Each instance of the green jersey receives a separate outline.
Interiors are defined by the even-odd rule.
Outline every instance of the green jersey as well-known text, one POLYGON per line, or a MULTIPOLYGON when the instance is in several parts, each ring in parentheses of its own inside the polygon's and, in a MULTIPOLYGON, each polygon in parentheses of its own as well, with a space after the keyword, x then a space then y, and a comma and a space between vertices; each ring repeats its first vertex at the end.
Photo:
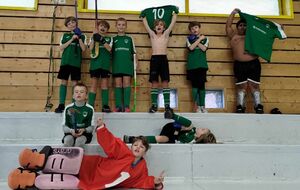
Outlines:
POLYGON ((172 16, 174 13, 178 14, 179 12, 179 8, 176 6, 171 5, 167 5, 165 6, 157 7, 153 7, 145 9, 141 12, 140 17, 144 18, 145 16, 146 18, 149 26, 152 30, 154 27, 154 22, 156 19, 160 19, 164 20, 166 24, 166 29, 169 26, 172 20, 172 16))
POLYGON ((180 142, 181 143, 189 143, 193 142, 193 141, 195 138, 196 128, 194 127, 193 126, 192 130, 188 131, 180 132, 178 138, 178 139, 180 142))
POLYGON ((247 24, 246 30, 245 43, 245 51, 246 51, 251 54, 257 55, 266 60, 270 62, 272 51, 272 46, 275 38, 283 39, 287 37, 282 28, 279 24, 251 15, 244 13, 240 12, 239 14, 241 18, 245 20, 247 24))
MULTIPOLYGON (((208 68, 208 66, 206 56, 206 51, 202 51, 198 46, 193 50, 188 52, 187 61, 187 70, 195 69, 200 68, 208 68)), ((209 39, 207 38, 206 38, 202 40, 201 39, 200 43, 207 47, 208 47, 209 43, 209 39)), ((186 43, 187 43, 187 47, 190 47, 192 44, 188 37, 186 43)))
MULTIPOLYGON (((99 43, 99 53, 97 57, 95 58, 91 58, 90 66, 90 70, 102 69, 105 70, 110 71, 111 62, 112 56, 111 58, 111 53, 106 49, 102 43, 99 43)), ((108 36, 104 37, 104 38, 107 44, 108 43, 110 47, 112 47, 112 43, 113 41, 111 37, 108 36)), ((95 55, 95 47, 96 43, 94 43, 94 47, 92 51, 92 55, 95 55)), ((91 38, 90 41, 91 43, 93 40, 93 38, 91 38)))
POLYGON ((75 105, 75 103, 73 103, 66 106, 64 114, 64 118, 63 125, 67 126, 70 128, 74 129, 74 123, 76 123, 76 129, 85 128, 90 127, 88 126, 93 126, 94 116, 94 110, 92 106, 88 104, 86 104, 80 107, 75 105))
POLYGON ((112 73, 115 74, 124 74, 131 75, 132 77, 134 70, 134 56, 132 55, 136 54, 135 46, 133 40, 130 36, 126 35, 122 36, 116 35, 118 36, 113 37, 112 55, 113 59, 112 64, 112 73))
MULTIPOLYGON (((61 59, 61 66, 68 65, 81 68, 82 54, 82 50, 81 50, 79 42, 73 41, 70 45, 66 47, 63 51, 61 59)), ((69 41, 73 37, 74 33, 73 32, 69 32, 63 34, 60 41, 60 45, 64 44, 69 41)), ((82 40, 86 45, 86 36, 84 35, 81 36, 82 40)))

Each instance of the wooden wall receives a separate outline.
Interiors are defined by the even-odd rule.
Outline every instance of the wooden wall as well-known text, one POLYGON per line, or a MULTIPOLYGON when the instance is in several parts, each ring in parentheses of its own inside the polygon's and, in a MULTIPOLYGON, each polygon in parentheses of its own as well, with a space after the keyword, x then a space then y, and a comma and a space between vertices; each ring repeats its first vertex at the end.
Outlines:
MULTIPOLYGON (((0 10, 0 111, 44 111, 48 89, 48 75, 52 80, 52 75, 49 71, 49 63, 50 41, 52 24, 53 4, 48 0, 39 0, 38 11, 20 11, 0 10)), ((220 110, 210 109, 209 112, 235 112, 235 89, 233 76, 231 51, 224 31, 226 18, 222 17, 194 17, 180 16, 173 32, 173 36, 170 40, 168 54, 170 65, 171 78, 170 87, 178 89, 179 97, 179 106, 177 112, 190 112, 192 108, 190 86, 185 77, 185 58, 186 54, 185 39, 188 33, 187 26, 189 21, 195 20, 202 23, 202 32, 210 38, 210 48, 207 52, 209 67, 207 89, 225 89, 225 109, 220 110)), ((300 113, 300 0, 294 0, 295 19, 273 19, 278 23, 283 24, 288 38, 282 41, 276 40, 274 44, 274 49, 271 63, 262 62, 262 76, 261 80, 262 100, 265 107, 265 112, 269 112, 272 108, 277 107, 284 113, 300 113)), ((110 31, 113 36, 117 33, 114 25, 115 19, 120 16, 128 18, 128 33, 134 38, 137 49, 140 65, 138 69, 138 100, 137 111, 146 112, 150 104, 148 76, 150 52, 150 43, 145 30, 137 15, 101 14, 99 18, 106 19, 111 25, 110 31)), ((74 15, 73 0, 67 0, 67 4, 59 6, 56 13, 54 40, 54 74, 53 93, 51 101, 56 108, 58 101, 58 90, 59 82, 56 78, 60 63, 60 53, 58 47, 60 37, 66 29, 63 23, 66 16, 74 15)), ((94 24, 94 13, 79 13, 79 27, 90 37, 94 24)), ((85 52, 82 70, 83 82, 89 85, 90 81, 88 72, 89 62, 89 52, 85 52)), ((249 112, 253 112, 251 101, 247 106, 249 112)), ((96 111, 99 111, 100 101, 96 105, 96 111)), ((111 90, 110 95, 113 100, 113 91, 111 90)), ((71 97, 69 89, 68 100, 71 97)), ((113 107, 114 101, 110 101, 113 107)))

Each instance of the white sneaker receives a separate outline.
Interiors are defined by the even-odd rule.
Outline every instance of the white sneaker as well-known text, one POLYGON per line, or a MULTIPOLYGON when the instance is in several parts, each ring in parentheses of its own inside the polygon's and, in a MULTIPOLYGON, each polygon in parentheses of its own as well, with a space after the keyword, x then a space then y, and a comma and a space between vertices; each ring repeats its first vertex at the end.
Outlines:
POLYGON ((199 113, 208 113, 208 112, 205 108, 204 106, 199 106, 199 113))

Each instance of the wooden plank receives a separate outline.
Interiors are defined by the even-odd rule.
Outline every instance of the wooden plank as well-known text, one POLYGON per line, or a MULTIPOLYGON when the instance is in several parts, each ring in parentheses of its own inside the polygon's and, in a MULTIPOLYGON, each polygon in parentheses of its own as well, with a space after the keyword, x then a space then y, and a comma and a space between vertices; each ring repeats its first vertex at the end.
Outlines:
MULTIPOLYGON (((6 85, 29 86, 39 86, 37 87, 47 86, 48 82, 48 77, 47 73, 0 73, 0 85, 8 86, 6 85)), ((300 89, 300 78, 278 77, 261 77, 261 89, 287 89, 291 90, 296 89, 300 89)), ((234 78, 231 76, 208 76, 206 86, 210 88, 235 88, 234 82, 234 78)), ((171 75, 170 88, 183 88, 189 85, 189 81, 187 81, 185 75, 171 75)), ((148 88, 152 85, 148 82, 149 75, 139 75, 137 80, 140 87, 144 87, 148 88)), ((83 74, 83 82, 90 85, 90 79, 88 74, 83 74)), ((54 86, 59 86, 60 82, 55 76, 54 81, 54 86)))

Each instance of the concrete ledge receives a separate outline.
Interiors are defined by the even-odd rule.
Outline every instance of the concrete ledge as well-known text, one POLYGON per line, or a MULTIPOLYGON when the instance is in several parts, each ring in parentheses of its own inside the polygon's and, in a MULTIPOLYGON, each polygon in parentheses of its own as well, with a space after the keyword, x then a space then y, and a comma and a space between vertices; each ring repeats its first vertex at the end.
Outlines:
MULTIPOLYGON (((237 114, 215 113, 202 114, 192 113, 182 113, 181 115, 191 119, 194 125, 200 127, 206 127, 211 129, 217 137, 218 142, 222 143, 255 144, 300 144, 300 115, 278 115, 264 114, 260 115, 256 114, 237 114)), ((63 134, 61 125, 62 119, 62 114, 46 113, 25 113, 21 112, 17 113, 5 113, 0 113, 1 122, 0 127, 1 132, 0 137, 0 142, 5 143, 14 143, 15 139, 19 143, 21 142, 29 144, 33 144, 37 141, 47 141, 56 143, 60 143, 63 134)), ((150 113, 112 113, 108 114, 96 113, 96 117, 102 116, 107 126, 116 136, 121 137, 125 134, 132 135, 155 135, 159 134, 162 126, 167 123, 173 121, 164 119, 162 113, 148 114, 150 113)))
MULTIPOLYGON (((199 145, 193 144, 154 144, 147 154, 146 158, 149 168, 150 175, 157 175, 163 170, 165 170, 167 177, 171 177, 187 179, 221 180, 257 180, 300 181, 300 166, 298 168, 300 156, 300 145, 244 145, 230 144, 232 145, 214 144, 199 145)), ((9 172, 18 166, 18 156, 20 151, 24 148, 34 148, 41 150, 43 145, 36 146, 20 145, 1 145, 0 148, 1 155, 0 160, 0 180, 5 180, 9 172)), ((104 155, 102 149, 96 145, 88 145, 84 154, 99 154, 104 155)))

